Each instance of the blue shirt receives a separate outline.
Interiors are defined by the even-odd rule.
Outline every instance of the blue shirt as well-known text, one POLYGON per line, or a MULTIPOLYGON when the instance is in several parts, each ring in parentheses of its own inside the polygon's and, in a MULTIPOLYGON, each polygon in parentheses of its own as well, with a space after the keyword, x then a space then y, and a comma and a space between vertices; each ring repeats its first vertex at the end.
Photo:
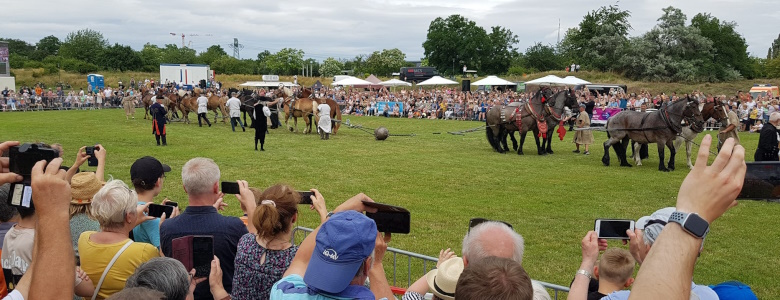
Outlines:
MULTIPOLYGON (((178 216, 162 223, 160 230, 161 249, 166 257, 172 257, 172 239, 190 235, 212 235, 214 239, 213 247, 215 256, 219 258, 223 274, 223 283, 226 291, 231 294, 237 247, 238 243, 243 235, 249 232, 246 227, 239 218, 220 215, 213 206, 191 206, 178 216)), ((194 293, 195 299, 214 299, 210 292, 209 282, 205 281, 197 285, 194 293)))
MULTIPOLYGON (((160 238, 159 225, 160 219, 156 218, 155 219, 146 221, 137 226, 133 230, 133 237, 135 242, 141 242, 151 244, 159 249, 160 245, 160 238)), ((142 201, 138 201, 138 205, 144 205, 147 203, 142 201)))
POLYGON ((283 278, 272 286, 270 296, 270 300, 330 300, 334 299, 339 300, 357 299, 366 300, 374 300, 375 298, 372 292, 364 286, 350 285, 343 291, 337 295, 326 294, 324 293, 320 294, 317 290, 307 287, 301 276, 296 274, 292 274, 283 278))
MULTIPOLYGON (((697 285, 694 283, 692 283, 691 293, 697 295, 700 300, 718 300, 719 298, 718 296, 710 287, 702 285, 697 285)), ((604 300, 626 300, 629 298, 630 292, 629 290, 622 290, 611 293, 601 299, 604 300)))

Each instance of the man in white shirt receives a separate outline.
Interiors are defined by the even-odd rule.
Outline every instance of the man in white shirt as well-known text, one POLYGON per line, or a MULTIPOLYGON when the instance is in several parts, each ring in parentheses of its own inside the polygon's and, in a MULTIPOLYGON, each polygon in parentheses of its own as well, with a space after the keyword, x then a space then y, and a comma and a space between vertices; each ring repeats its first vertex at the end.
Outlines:
POLYGON ((318 112, 318 121, 317 128, 318 126, 318 131, 322 140, 328 140, 331 131, 331 127, 330 106, 326 103, 322 103, 317 106, 318 112))
POLYGON ((232 93, 230 99, 226 103, 227 108, 229 109, 229 113, 231 120, 231 128, 235 133, 235 126, 237 122, 240 126, 245 133, 245 128, 243 124, 240 119, 240 113, 241 101, 236 97, 236 93, 232 93))
POLYGON ((201 94, 197 99, 197 106, 198 106, 197 110, 199 126, 202 127, 202 124, 201 119, 205 120, 209 127, 211 127, 211 123, 209 121, 207 117, 208 107, 207 109, 208 103, 208 98, 203 94, 201 94))

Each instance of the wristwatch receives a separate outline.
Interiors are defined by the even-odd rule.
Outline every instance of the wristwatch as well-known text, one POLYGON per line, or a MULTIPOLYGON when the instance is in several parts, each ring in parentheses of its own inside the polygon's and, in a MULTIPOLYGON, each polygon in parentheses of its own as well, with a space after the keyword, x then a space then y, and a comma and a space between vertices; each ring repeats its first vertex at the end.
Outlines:
POLYGON ((671 214, 669 218, 669 222, 674 222, 680 224, 684 230, 695 237, 700 239, 705 237, 709 230, 709 223, 705 220, 695 213, 688 213, 676 211, 671 214))
POLYGON ((586 270, 582 269, 580 269, 576 272, 575 276, 576 275, 580 274, 585 276, 590 279, 592 279, 592 276, 590 272, 586 270))

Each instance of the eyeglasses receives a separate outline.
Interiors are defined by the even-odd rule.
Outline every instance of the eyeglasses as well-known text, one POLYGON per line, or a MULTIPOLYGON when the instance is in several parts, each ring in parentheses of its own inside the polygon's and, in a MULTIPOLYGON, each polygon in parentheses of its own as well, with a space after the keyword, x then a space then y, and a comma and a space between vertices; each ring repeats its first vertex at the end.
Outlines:
POLYGON ((469 222, 469 231, 476 226, 483 223, 488 222, 498 222, 502 223, 507 226, 511 229, 513 229, 512 225, 506 222, 497 220, 491 220, 483 218, 471 218, 469 222))

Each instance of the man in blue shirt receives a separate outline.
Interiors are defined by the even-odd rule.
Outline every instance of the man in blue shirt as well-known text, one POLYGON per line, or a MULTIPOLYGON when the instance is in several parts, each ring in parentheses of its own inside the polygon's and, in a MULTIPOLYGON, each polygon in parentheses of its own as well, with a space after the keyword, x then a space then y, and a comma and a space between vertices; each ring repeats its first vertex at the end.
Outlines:
MULTIPOLYGON (((222 263, 223 276, 222 277, 225 290, 230 293, 232 289, 233 276, 235 268, 234 263, 238 243, 242 236, 248 233, 247 228, 239 218, 220 215, 214 206, 222 197, 220 190, 220 169, 213 160, 205 158, 193 158, 182 167, 182 183, 189 200, 189 206, 179 216, 163 222, 160 227, 160 234, 161 250, 165 256, 172 257, 172 241, 176 238, 192 235, 208 235, 213 236, 213 246, 214 254, 222 263)), ((209 287, 208 281, 197 284, 194 294, 195 299, 213 299, 209 287)), ((252 205, 245 204, 246 208, 252 205)), ((254 201, 252 196, 250 201, 254 201)))

